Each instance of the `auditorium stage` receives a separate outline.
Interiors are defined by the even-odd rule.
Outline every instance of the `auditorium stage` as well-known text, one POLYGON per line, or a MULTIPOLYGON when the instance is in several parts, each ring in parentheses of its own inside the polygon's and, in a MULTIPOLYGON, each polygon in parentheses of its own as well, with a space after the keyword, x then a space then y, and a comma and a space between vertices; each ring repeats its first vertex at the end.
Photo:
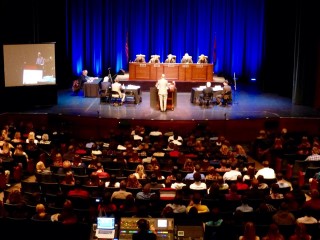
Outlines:
POLYGON ((85 98, 82 91, 75 97, 70 89, 58 90, 58 104, 53 106, 40 106, 18 111, 22 113, 39 113, 58 114, 82 116, 91 116, 103 118, 132 119, 163 120, 215 120, 238 119, 275 118, 320 118, 320 111, 304 106, 293 105, 290 99, 278 96, 274 94, 258 92, 254 85, 248 86, 242 86, 238 84, 236 92, 233 88, 233 104, 226 107, 212 105, 208 108, 204 108, 196 104, 191 103, 190 99, 191 95, 191 88, 200 84, 198 83, 180 83, 177 86, 177 103, 173 111, 169 110, 162 112, 150 106, 150 94, 148 89, 155 84, 154 82, 142 83, 141 91, 142 101, 140 104, 127 103, 121 106, 115 106, 108 104, 100 104, 100 98, 85 98))

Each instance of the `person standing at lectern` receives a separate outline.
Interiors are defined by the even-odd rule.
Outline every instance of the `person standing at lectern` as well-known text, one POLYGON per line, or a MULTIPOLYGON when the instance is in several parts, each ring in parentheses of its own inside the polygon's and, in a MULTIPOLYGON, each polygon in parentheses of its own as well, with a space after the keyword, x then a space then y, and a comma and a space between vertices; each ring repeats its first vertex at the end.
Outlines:
POLYGON ((156 88, 158 89, 158 93, 160 105, 160 108, 161 112, 165 112, 166 111, 167 103, 168 94, 169 84, 166 78, 165 79, 165 74, 162 74, 162 75, 161 79, 158 80, 156 84, 156 88))

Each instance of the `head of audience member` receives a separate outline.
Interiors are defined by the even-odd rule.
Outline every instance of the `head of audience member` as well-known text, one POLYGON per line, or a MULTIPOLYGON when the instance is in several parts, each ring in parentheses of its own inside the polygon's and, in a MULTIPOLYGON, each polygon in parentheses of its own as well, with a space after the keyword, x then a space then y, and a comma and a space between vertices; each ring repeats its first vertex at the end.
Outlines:
POLYGON ((127 187, 134 188, 140 188, 141 186, 140 182, 138 180, 134 174, 130 174, 128 177, 127 182, 127 187))
POLYGON ((193 174, 194 182, 200 182, 201 180, 201 176, 200 172, 196 172, 193 174))
POLYGON ((263 167, 265 168, 269 168, 270 164, 269 166, 269 161, 266 160, 262 162, 263 167))

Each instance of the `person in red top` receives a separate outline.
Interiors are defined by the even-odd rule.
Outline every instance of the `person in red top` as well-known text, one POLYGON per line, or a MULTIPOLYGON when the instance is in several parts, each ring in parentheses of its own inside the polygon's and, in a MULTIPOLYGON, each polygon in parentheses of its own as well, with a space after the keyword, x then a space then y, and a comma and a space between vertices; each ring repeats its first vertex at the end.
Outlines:
POLYGON ((70 189, 67 195, 69 197, 79 197, 89 199, 90 195, 90 193, 86 190, 81 187, 81 183, 78 179, 75 184, 75 188, 71 190, 70 189))
POLYGON ((244 181, 243 183, 243 177, 242 175, 238 175, 237 177, 236 184, 237 190, 247 190, 249 188, 248 183, 247 185, 244 181))
POLYGON ((316 189, 312 189, 311 192, 311 199, 306 201, 303 205, 302 207, 305 208, 309 207, 310 208, 315 211, 320 211, 320 202, 319 191, 316 189))

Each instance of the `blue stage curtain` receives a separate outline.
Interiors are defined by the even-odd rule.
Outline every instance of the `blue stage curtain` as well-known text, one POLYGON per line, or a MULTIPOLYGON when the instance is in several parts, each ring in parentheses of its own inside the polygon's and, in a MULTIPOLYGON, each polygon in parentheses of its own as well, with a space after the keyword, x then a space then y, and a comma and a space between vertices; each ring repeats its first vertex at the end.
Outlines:
POLYGON ((152 54, 159 54, 162 63, 169 53, 176 55, 178 63, 186 52, 190 54, 195 63, 201 53, 207 55, 211 63, 215 62, 214 72, 218 74, 222 73, 229 74, 232 78, 234 73, 238 76, 243 76, 249 78, 256 78, 259 74, 264 55, 264 36, 265 32, 264 25, 265 0, 175 0, 67 0, 66 8, 67 18, 67 43, 71 49, 73 74, 78 75, 84 67, 89 70, 89 75, 101 76, 105 74, 109 66, 116 72, 120 69, 128 70, 128 60, 133 61, 138 53, 145 54, 147 62, 152 54), (126 56, 126 42, 128 42, 129 60, 126 56), (214 51, 217 56, 214 60, 214 51))

